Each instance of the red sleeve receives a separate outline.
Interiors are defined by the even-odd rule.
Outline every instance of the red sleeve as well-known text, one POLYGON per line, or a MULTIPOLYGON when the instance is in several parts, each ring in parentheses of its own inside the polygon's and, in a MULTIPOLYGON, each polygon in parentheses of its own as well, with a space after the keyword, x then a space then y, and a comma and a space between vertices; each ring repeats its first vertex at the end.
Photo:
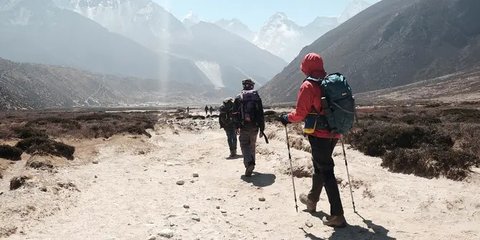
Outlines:
POLYGON ((288 115, 288 121, 294 123, 303 121, 308 114, 312 111, 314 105, 313 104, 313 100, 315 96, 314 93, 313 86, 310 82, 306 81, 301 85, 297 98, 297 102, 296 109, 290 113, 288 115))

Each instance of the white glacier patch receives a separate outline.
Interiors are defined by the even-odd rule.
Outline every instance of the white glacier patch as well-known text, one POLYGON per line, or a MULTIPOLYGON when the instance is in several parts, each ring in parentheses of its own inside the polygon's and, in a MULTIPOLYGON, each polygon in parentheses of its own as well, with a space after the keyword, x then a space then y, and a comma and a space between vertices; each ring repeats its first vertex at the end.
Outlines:
POLYGON ((11 19, 10 22, 13 25, 27 26, 30 22, 30 18, 32 17, 32 15, 31 11, 24 8, 21 8, 18 12, 15 18, 11 19))
POLYGON ((215 87, 215 89, 218 89, 226 87, 225 86, 222 79, 220 67, 218 63, 205 61, 196 61, 195 63, 198 68, 205 74, 210 81, 215 87))

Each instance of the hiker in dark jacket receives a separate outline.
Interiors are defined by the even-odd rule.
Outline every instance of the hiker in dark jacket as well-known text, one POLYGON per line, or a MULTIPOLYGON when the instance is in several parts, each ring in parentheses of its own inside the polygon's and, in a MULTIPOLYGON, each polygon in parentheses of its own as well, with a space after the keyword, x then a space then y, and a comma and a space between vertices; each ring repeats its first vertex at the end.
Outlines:
POLYGON ((257 135, 264 132, 265 125, 262 101, 254 87, 254 82, 250 79, 246 79, 242 81, 243 91, 235 98, 234 105, 235 123, 239 137, 240 145, 244 160, 245 172, 245 177, 250 177, 252 174, 255 167, 255 154, 257 135))
POLYGON ((237 144, 237 138, 235 125, 233 119, 233 115, 234 99, 230 97, 224 100, 222 105, 219 110, 220 110, 219 118, 220 128, 222 128, 225 130, 227 137, 227 141, 229 146, 230 152, 230 156, 228 157, 232 158, 236 156, 237 144))
MULTIPOLYGON (((332 133, 326 129, 315 129, 308 137, 312 151, 312 157, 314 172, 312 179, 312 186, 309 194, 300 194, 300 201, 305 204, 308 212, 315 212, 317 203, 322 189, 324 186, 326 191, 330 205, 330 216, 323 224, 333 227, 346 227, 343 208, 334 172, 334 162, 332 156, 333 151, 336 144, 341 135, 332 133)), ((303 82, 300 88, 297 99, 296 109, 288 114, 281 115, 279 119, 284 125, 291 123, 300 122, 305 120, 308 114, 314 112, 320 115, 324 114, 321 102, 321 91, 320 86, 311 81, 321 81, 326 75, 323 65, 323 61, 319 54, 309 53, 304 58, 300 66, 301 70, 307 77, 303 82)))
POLYGON ((207 104, 205 107, 205 109, 206 117, 208 115, 208 111, 209 109, 207 104))

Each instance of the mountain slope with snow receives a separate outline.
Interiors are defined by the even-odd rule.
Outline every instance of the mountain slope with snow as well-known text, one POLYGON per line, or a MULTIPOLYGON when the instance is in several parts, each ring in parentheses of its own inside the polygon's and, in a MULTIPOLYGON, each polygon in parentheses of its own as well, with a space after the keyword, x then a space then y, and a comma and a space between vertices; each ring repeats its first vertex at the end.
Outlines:
POLYGON ((467 70, 480 65, 480 7, 480 2, 476 0, 391 0, 380 2, 363 11, 333 30, 327 33, 305 48, 300 53, 287 67, 266 85, 261 91, 267 102, 284 102, 295 101, 300 81, 305 77, 299 70, 300 63, 304 55, 311 52, 320 53, 324 59, 326 72, 341 72, 346 76, 354 92, 358 93, 381 89, 396 87, 467 70))
POLYGON ((94 72, 151 78, 158 78, 166 81, 187 72, 195 74, 195 65, 165 54, 156 53, 127 38, 109 31, 98 24, 76 13, 58 8, 48 0, 43 1, 27 0, 17 0, 12 6, 1 11, 0 16, 0 51, 0 57, 20 62, 27 62, 70 66, 94 72))
MULTIPOLYGON (((284 67, 286 63, 279 58, 255 46, 239 36, 228 33, 224 29, 205 23, 197 23, 197 19, 193 13, 182 22, 177 19, 157 4, 149 0, 55 0, 56 4, 63 8, 72 10, 99 23, 109 30, 123 35, 157 52, 165 52, 182 59, 186 62, 191 62, 206 78, 209 83, 217 88, 235 89, 239 88, 238 82, 244 78, 249 77, 253 78, 260 83, 264 83, 270 79, 284 67), (223 51, 218 51, 220 46, 223 51)), ((193 76, 182 79, 189 81, 203 81, 193 76)))

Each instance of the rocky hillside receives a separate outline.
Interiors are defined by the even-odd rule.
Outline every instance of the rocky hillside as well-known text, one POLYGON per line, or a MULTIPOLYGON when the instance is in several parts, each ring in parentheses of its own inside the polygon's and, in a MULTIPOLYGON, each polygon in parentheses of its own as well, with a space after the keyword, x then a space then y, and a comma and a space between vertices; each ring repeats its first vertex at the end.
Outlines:
POLYGON ((423 102, 430 103, 434 102, 455 103, 480 102, 480 67, 472 70, 452 74, 428 80, 418 82, 398 87, 367 92, 358 94, 355 97, 358 104, 390 104, 399 103, 403 104, 423 102))
POLYGON ((122 106, 140 105, 147 103, 171 103, 175 104, 184 103, 190 103, 198 101, 212 101, 212 99, 219 98, 223 93, 218 91, 214 91, 209 88, 191 84, 161 82, 150 79, 145 79, 96 74, 71 68, 37 64, 17 63, 6 60, 0 58, 0 110, 17 109, 62 108, 77 107, 122 106))
POLYGON ((341 72, 346 75, 353 89, 357 93, 400 86, 465 70, 480 65, 480 6, 480 2, 475 0, 391 0, 377 3, 321 37, 303 50, 285 69, 260 90, 267 103, 273 103, 294 101, 300 84, 304 76, 299 70, 299 65, 302 58, 307 52, 318 52, 324 57, 326 72, 341 72))

